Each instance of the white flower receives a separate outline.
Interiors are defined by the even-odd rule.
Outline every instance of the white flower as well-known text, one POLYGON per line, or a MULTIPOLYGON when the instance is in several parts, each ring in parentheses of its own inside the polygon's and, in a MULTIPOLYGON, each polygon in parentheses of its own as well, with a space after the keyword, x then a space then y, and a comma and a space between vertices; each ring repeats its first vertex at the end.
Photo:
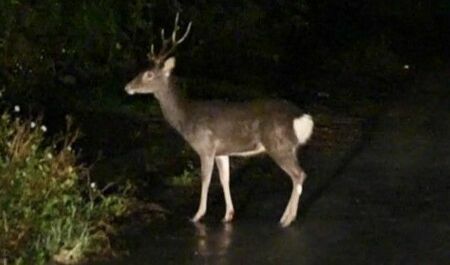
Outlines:
POLYGON ((31 129, 32 128, 35 128, 36 127, 36 123, 32 121, 30 124, 31 129))
POLYGON ((18 112, 16 113, 20 112, 20 106, 19 105, 15 105, 14 108, 14 112, 18 112))
POLYGON ((91 182, 90 185, 91 188, 94 189, 96 188, 96 183, 95 182, 91 182))
POLYGON ((54 156, 50 153, 48 153, 47 156, 48 159, 52 159, 53 157, 54 156))
POLYGON ((70 146, 71 145, 67 146, 67 149, 69 152, 72 151, 72 147, 70 146))
POLYGON ((44 132, 48 131, 47 130, 47 127, 44 125, 43 125, 39 128, 44 132))
POLYGON ((407 64, 405 64, 403 68, 406 70, 407 70, 411 67, 407 64))

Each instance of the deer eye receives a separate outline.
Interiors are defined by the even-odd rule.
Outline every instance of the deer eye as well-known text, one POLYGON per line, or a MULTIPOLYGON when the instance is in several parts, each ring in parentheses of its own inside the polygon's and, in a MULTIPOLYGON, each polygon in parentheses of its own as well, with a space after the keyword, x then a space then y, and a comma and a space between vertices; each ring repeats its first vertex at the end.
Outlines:
POLYGON ((150 71, 146 71, 148 72, 145 72, 144 77, 143 75, 144 80, 148 81, 153 79, 154 77, 154 73, 150 71))

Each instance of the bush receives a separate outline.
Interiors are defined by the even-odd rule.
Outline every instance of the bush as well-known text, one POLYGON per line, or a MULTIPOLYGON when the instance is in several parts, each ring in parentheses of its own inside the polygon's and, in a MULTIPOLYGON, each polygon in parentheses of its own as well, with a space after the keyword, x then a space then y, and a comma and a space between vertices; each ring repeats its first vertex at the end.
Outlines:
POLYGON ((77 164, 75 154, 71 147, 77 136, 77 132, 70 132, 70 125, 64 136, 60 140, 46 144, 45 135, 46 127, 38 122, 26 121, 13 117, 5 112, 0 119, 0 246, 0 256, 2 264, 45 264, 52 259, 65 263, 71 263, 80 262, 90 254, 107 250, 109 246, 107 230, 108 224, 115 217, 124 213, 127 208, 127 201, 122 195, 112 195, 106 196, 97 188, 95 183, 90 183, 87 169, 77 164))

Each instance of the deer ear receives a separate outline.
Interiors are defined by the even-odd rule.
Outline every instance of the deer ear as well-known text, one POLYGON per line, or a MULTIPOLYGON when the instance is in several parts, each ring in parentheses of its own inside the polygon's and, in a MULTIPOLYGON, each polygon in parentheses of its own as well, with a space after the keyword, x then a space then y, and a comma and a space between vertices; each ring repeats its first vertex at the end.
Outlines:
POLYGON ((174 57, 170 57, 164 62, 163 71, 166 76, 170 76, 170 75, 172 71, 175 66, 175 59, 174 57))

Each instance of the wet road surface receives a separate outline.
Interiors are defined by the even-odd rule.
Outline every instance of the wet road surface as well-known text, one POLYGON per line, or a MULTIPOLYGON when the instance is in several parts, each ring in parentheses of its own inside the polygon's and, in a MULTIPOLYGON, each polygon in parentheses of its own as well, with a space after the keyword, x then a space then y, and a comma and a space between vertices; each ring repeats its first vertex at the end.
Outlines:
POLYGON ((183 216, 172 216, 166 221, 143 230, 136 229, 130 236, 136 238, 136 247, 132 249, 129 255, 103 264, 450 264, 450 123, 449 98, 432 96, 427 94, 391 105, 365 128, 366 137, 360 149, 355 151, 344 165, 328 165, 325 157, 307 159, 310 179, 306 182, 297 220, 290 228, 282 229, 276 223, 281 214, 288 199, 289 185, 283 192, 248 201, 246 206, 237 209, 237 218, 232 224, 220 224, 218 216, 206 218, 203 224, 193 225, 183 216), (314 182, 315 177, 323 180, 314 182))

